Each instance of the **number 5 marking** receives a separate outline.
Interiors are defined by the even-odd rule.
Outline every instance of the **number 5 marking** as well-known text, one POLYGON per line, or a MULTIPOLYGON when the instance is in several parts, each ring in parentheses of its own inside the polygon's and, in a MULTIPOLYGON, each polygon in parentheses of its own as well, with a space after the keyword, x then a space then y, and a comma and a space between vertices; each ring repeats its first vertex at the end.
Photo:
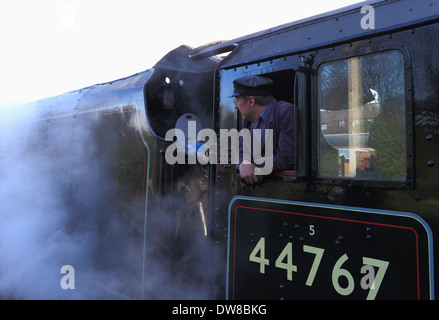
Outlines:
POLYGON ((378 271, 372 284, 370 290, 366 299, 369 300, 374 300, 377 294, 389 264, 389 263, 390 262, 381 260, 365 257, 363 257, 363 264, 372 266, 374 267, 378 267, 378 271))
POLYGON ((320 248, 304 245, 303 247, 303 251, 309 253, 315 254, 315 257, 310 271, 307 279, 306 284, 308 286, 312 286, 314 280, 320 264, 323 255, 325 250, 320 248))

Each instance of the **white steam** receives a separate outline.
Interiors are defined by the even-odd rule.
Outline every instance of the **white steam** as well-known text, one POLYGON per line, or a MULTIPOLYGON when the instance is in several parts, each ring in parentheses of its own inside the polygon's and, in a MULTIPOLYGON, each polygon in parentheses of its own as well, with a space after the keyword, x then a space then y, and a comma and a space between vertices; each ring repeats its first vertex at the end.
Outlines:
MULTIPOLYGON (((113 182, 101 175, 96 180, 96 164, 103 159, 96 158, 95 146, 85 126, 72 127, 44 125, 46 119, 34 121, 41 118, 30 108, 19 114, 13 110, 7 116, 3 115, 0 126, 1 133, 0 148, 0 298, 7 299, 115 299, 132 297, 120 292, 124 282, 111 277, 118 267, 101 268, 106 264, 97 261, 108 254, 109 247, 105 247, 103 237, 104 231, 97 228, 95 207, 97 202, 104 202, 104 199, 98 200, 113 182), (74 268, 76 285, 74 290, 64 290, 60 284, 64 275, 60 269, 65 265, 70 265, 74 268), (98 183, 103 186, 97 191, 98 183)), ((109 221, 105 224, 110 228, 115 222, 109 221)), ((128 259, 130 247, 125 250, 128 259)))
MULTIPOLYGON (((153 230, 155 237, 149 237, 144 251, 143 216, 139 214, 133 218, 129 212, 141 212, 144 199, 130 199, 125 215, 116 210, 116 179, 110 151, 99 145, 96 137, 97 119, 89 119, 83 122, 71 117, 68 123, 50 123, 30 108, 18 114, 16 109, 1 115, 0 122, 0 299, 206 299, 210 297, 212 280, 216 272, 213 268, 212 257, 212 243, 190 228, 176 236, 176 225, 174 213, 169 214, 168 207, 162 207, 161 203, 170 205, 178 200, 169 197, 158 204, 156 210, 163 210, 165 214, 160 214, 160 219, 148 220, 148 230, 153 230), (62 289, 61 282, 64 276, 60 268, 70 264, 75 270, 75 289, 62 289)), ((111 134, 98 139, 114 139, 111 134)), ((181 206, 179 202, 171 208, 181 206)))

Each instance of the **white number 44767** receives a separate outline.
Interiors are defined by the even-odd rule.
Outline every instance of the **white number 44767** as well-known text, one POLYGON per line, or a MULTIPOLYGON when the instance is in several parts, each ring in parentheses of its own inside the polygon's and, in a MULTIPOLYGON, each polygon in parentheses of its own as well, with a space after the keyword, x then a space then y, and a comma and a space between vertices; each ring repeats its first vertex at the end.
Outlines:
MULTIPOLYGON (((362 289, 366 290, 369 289, 367 300, 374 300, 377 294, 385 275, 390 262, 371 258, 363 257, 363 266, 360 273, 365 274, 362 278, 360 284, 362 289), (374 266, 378 268, 376 275, 374 266)), ((355 283, 353 276, 347 269, 342 268, 342 265, 349 259, 346 253, 338 259, 333 268, 332 273, 332 284, 337 293, 344 296, 348 296, 354 291, 355 283), (343 287, 339 282, 342 277, 347 280, 347 285, 343 287)), ((293 258, 292 243, 288 242, 275 261, 275 267, 286 270, 287 276, 287 280, 293 281, 293 272, 298 272, 298 266, 293 264, 293 258)), ((305 284, 308 286, 312 286, 325 251, 325 249, 306 245, 303 245, 303 252, 314 254, 314 259, 305 284)), ((261 237, 249 256, 249 260, 259 264, 259 272, 265 275, 265 269, 270 263, 269 259, 265 258, 265 238, 261 237)))

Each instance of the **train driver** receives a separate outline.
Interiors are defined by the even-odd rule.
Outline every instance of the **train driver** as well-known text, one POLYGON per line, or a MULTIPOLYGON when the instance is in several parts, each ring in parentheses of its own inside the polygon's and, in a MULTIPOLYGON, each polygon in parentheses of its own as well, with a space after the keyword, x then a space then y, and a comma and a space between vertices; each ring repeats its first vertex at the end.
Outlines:
MULTIPOLYGON (((233 81, 234 91, 228 96, 235 99, 235 108, 238 109, 242 116, 242 129, 246 128, 253 132, 253 129, 261 129, 261 136, 264 137, 264 129, 272 129, 273 144, 272 157, 272 171, 294 170, 294 105, 285 101, 277 101, 272 94, 274 83, 271 79, 260 76, 244 76, 233 81)), ((253 152, 251 159, 244 158, 242 138, 239 149, 239 160, 237 166, 241 179, 248 184, 253 184, 258 182, 262 178, 255 175, 255 170, 258 166, 253 159, 253 152)), ((251 137, 254 138, 252 133, 251 137)))

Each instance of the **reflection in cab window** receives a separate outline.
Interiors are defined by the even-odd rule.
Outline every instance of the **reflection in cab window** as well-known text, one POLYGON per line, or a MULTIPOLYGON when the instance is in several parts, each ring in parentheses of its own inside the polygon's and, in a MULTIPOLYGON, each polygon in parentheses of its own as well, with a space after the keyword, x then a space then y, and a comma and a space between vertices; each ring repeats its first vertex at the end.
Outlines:
POLYGON ((319 162, 319 177, 340 177, 373 180, 406 181, 406 164, 404 76, 404 60, 402 54, 394 50, 385 52, 329 62, 321 65, 318 70, 318 107, 320 111, 319 162))

